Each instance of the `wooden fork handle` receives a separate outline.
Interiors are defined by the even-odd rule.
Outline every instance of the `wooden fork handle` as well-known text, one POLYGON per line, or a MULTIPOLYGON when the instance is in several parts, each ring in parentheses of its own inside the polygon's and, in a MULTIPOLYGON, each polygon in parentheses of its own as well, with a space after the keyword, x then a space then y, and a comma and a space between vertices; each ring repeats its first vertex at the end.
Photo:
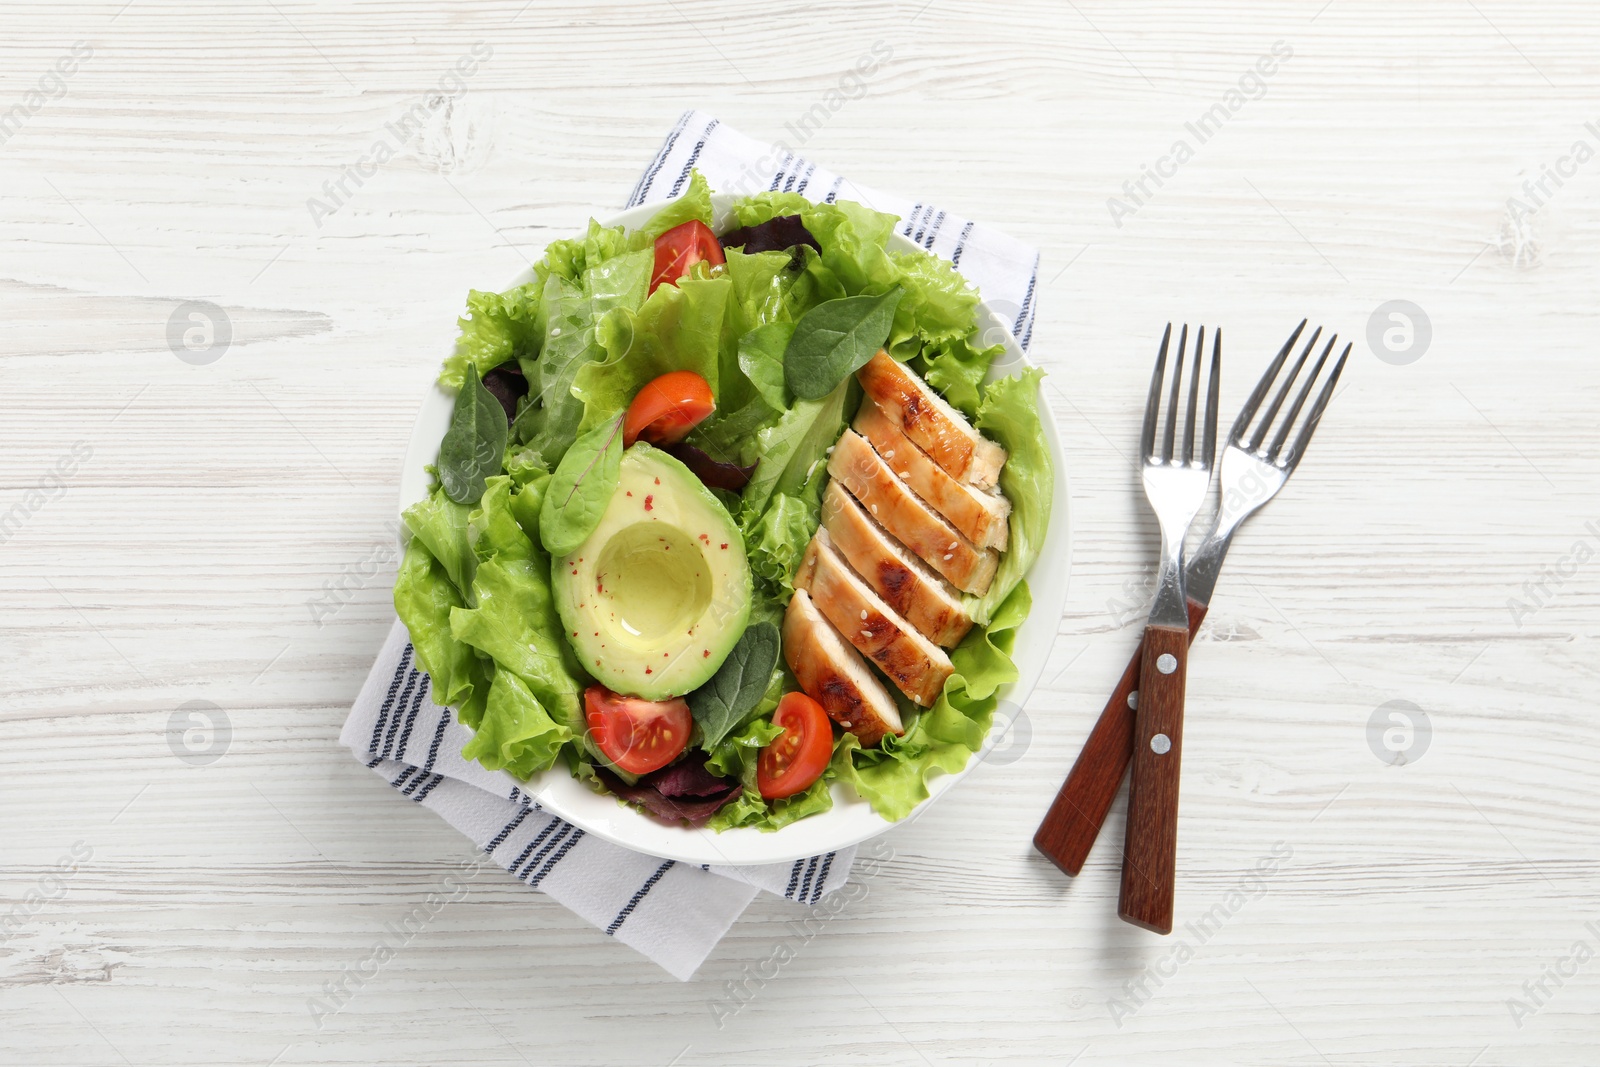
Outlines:
POLYGON ((1186 628, 1151 627, 1146 628, 1133 745, 1129 803, 1118 914, 1126 921, 1161 934, 1171 933, 1174 907, 1177 824, 1188 635, 1186 628))
MULTIPOLYGON (((1142 640, 1033 839, 1034 847, 1068 875, 1079 875, 1118 791, 1132 756, 1136 714, 1128 698, 1139 689, 1143 651, 1142 640)), ((1188 600, 1189 642, 1197 633, 1207 613, 1207 607, 1188 600)))

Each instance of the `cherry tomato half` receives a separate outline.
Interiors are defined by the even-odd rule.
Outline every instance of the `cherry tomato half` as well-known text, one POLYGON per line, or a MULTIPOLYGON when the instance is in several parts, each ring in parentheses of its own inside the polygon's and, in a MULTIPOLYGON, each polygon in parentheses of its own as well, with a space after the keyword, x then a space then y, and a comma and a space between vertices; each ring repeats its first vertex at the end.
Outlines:
POLYGON ((674 284, 697 263, 704 262, 714 265, 725 264, 725 257, 721 245, 709 227, 699 220, 691 220, 667 231, 655 240, 654 271, 648 292, 653 293, 661 284, 674 284))
POLYGON ((639 438, 657 445, 676 444, 684 439, 693 427, 710 415, 715 408, 712 392, 704 377, 690 371, 673 371, 658 377, 644 385, 635 396, 628 409, 624 421, 624 447, 630 447, 639 438))
POLYGON ((761 795, 768 799, 788 797, 806 790, 820 777, 829 764, 834 742, 830 721, 820 703, 803 693, 791 692, 782 697, 772 721, 785 731, 760 752, 757 763, 757 783, 761 795))
POLYGON ((620 695, 596 684, 586 689, 584 696, 587 722, 590 733, 603 754, 619 768, 631 774, 642 775, 661 768, 674 760, 686 747, 693 723, 690 709, 683 698, 657 702, 620 695))

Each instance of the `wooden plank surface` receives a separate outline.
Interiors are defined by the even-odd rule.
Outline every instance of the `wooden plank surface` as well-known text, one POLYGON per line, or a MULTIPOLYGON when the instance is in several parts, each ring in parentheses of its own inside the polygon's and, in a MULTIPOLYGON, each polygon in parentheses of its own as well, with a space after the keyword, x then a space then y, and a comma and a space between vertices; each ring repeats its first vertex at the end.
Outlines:
POLYGON ((0 513, 31 500, 1 551, 0 908, 25 910, 0 948, 0 1062, 22 1064, 1148 1063, 1299 1065, 1590 1065, 1600 1030, 1600 777, 1594 764, 1600 531, 1597 197, 1600 137, 1600 11, 1585 3, 1014 3, 494 2, 16 3, 5 8, 0 111, 27 110, 1 145, 0 513), (1044 250, 1035 356, 1050 369, 1071 466, 1075 574, 1053 661, 1009 763, 985 766, 925 819, 883 838, 863 898, 807 937, 787 904, 758 900, 692 982, 681 984, 540 896, 486 875, 319 1028, 307 1004, 471 849, 435 817, 400 801, 336 745, 337 730, 389 623, 390 561, 321 624, 309 605, 388 545, 401 457, 417 402, 449 342, 466 287, 499 285, 553 238, 618 207, 679 111, 697 105, 754 136, 781 139, 877 41, 894 55, 801 149, 864 183, 912 192, 1003 227, 1044 250), (1082 878, 1071 882, 1029 850, 1029 838, 1137 639, 1156 542, 1130 461, 1154 341, 1169 318, 1225 327, 1228 409, 1302 315, 1356 342, 1345 386, 1295 482, 1242 533, 1190 662, 1176 934, 1162 940, 1116 920, 1120 802, 1082 878), (328 218, 306 208, 479 41, 492 50, 454 100, 328 218), (192 366, 168 348, 168 317, 191 299, 225 307, 234 339, 216 362, 192 366), (168 720, 190 700, 222 708, 233 732, 222 758, 202 767, 174 758, 168 720), (1368 746, 1368 721, 1391 700, 1424 708, 1432 734, 1421 758, 1390 766, 1368 746), (1369 319, 1392 299, 1423 309, 1432 341, 1413 363, 1382 362, 1368 343, 1369 319), (1187 127, 1222 102, 1228 117, 1203 142, 1187 127), (1172 173, 1135 202, 1123 187, 1158 166, 1172 173))

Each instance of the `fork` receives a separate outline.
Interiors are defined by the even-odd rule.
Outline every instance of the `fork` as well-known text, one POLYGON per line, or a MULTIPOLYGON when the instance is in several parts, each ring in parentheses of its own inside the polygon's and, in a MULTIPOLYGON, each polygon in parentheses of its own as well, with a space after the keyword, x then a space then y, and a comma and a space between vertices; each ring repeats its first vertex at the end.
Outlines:
MULTIPOLYGON (((1276 495, 1297 467, 1332 395, 1352 346, 1347 344, 1290 445, 1288 435, 1314 389, 1338 338, 1331 337, 1286 413, 1282 407, 1322 333, 1321 326, 1315 330, 1283 382, 1276 381, 1308 322, 1303 319, 1269 365, 1234 423, 1220 463, 1220 502, 1213 528, 1188 563, 1185 576, 1190 641, 1206 616, 1218 574, 1234 534, 1242 522, 1276 495), (1261 403, 1275 383, 1280 387, 1266 414, 1252 430, 1261 403), (1261 446, 1280 411, 1285 418, 1264 450, 1261 446)), ((1142 673, 1142 648, 1136 652, 1034 838, 1035 847, 1070 876, 1079 874, 1118 790, 1133 751, 1136 705, 1142 673)))
POLYGON ((1179 410, 1189 329, 1182 327, 1172 370, 1163 431, 1158 435, 1171 326, 1167 325, 1150 385, 1141 439, 1141 472, 1144 490, 1161 528, 1161 563, 1156 594, 1142 644, 1144 688, 1136 710, 1134 756, 1118 914, 1127 921, 1163 934, 1170 932, 1174 897, 1178 792, 1188 641, 1184 562, 1186 535, 1209 489, 1215 454, 1221 350, 1220 329, 1214 335, 1205 406, 1199 409, 1199 393, 1205 352, 1205 327, 1198 328, 1185 410, 1179 410))

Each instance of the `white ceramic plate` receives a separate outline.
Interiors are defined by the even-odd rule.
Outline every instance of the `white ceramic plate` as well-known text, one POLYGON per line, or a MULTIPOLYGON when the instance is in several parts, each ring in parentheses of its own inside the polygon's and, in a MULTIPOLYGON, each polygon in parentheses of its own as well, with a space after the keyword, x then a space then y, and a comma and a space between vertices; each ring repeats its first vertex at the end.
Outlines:
MULTIPOLYGON (((803 819, 771 834, 744 828, 722 832, 665 825, 577 782, 560 764, 524 785, 506 772, 507 787, 520 784, 549 811, 601 838, 643 853, 698 864, 746 865, 781 862, 829 852, 864 841, 892 827, 846 786, 834 785, 832 810, 803 819)), ((1067 592, 1070 547, 1067 485, 1064 458, 1048 403, 1041 389, 1038 401, 1046 440, 1055 468, 1054 500, 1048 531, 1039 557, 1027 578, 1033 598, 1032 612, 1017 633, 1014 655, 1020 678, 1001 690, 1002 708, 1023 706, 1041 675, 1054 641, 1067 592)), ((434 462, 453 409, 453 397, 435 384, 423 401, 410 440, 401 479, 401 511, 428 495, 430 481, 423 467, 434 462)), ((985 303, 979 308, 979 332, 991 340, 1003 338, 1006 350, 990 371, 990 378, 1010 375, 1029 363, 1003 320, 985 303)), ((913 815, 953 788, 999 740, 1012 716, 998 713, 987 746, 960 773, 937 776, 928 782, 930 795, 913 815)), ((612 217, 605 225, 637 228, 647 222, 662 205, 652 203, 612 217)), ((890 249, 911 252, 919 249, 898 232, 890 238, 890 249)), ((718 194, 713 201, 720 216, 729 213, 734 197, 718 194)), ((530 269, 508 282, 507 289, 532 280, 530 269)))

